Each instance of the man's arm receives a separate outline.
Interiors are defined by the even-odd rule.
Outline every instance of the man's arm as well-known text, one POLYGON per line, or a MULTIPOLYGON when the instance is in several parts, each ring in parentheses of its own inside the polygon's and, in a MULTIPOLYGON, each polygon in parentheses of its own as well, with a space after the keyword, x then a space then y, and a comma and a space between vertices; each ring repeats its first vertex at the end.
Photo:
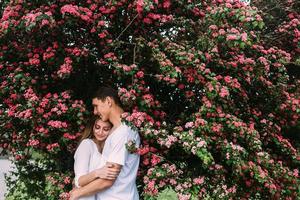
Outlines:
MULTIPOLYGON (((101 179, 97 179, 91 182, 85 186, 77 189, 72 190, 70 196, 71 194, 70 200, 75 200, 81 197, 85 196, 89 196, 95 194, 112 186, 114 183, 116 179, 116 178, 110 180, 99 178, 101 179)), ((118 171, 118 175, 119 174, 122 167, 123 166, 115 163, 108 163, 110 162, 106 163, 106 166, 113 165, 113 167, 112 168, 118 171)))
POLYGON ((110 180, 114 180, 118 175, 120 171, 121 170, 115 167, 111 164, 108 164, 103 167, 99 169, 97 169, 85 175, 80 176, 78 180, 78 184, 81 188, 82 187, 86 185, 99 178, 102 179, 110 180))

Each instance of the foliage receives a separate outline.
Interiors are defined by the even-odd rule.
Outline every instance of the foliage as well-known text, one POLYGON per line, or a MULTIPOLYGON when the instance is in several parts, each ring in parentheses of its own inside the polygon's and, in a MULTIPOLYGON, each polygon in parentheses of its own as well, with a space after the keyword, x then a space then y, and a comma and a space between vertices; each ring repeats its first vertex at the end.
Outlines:
POLYGON ((0 102, 0 122, 1 146, 12 152, 17 170, 17 180, 10 179, 8 197, 32 199, 47 197, 51 199, 64 199, 70 190, 73 164, 73 154, 91 103, 90 94, 100 85, 110 85, 117 88, 127 111, 123 117, 125 122, 138 129, 144 144, 140 149, 127 148, 142 155, 138 184, 142 199, 155 199, 176 194, 178 199, 296 199, 299 194, 299 181, 300 154, 295 147, 296 141, 292 141, 285 131, 299 122, 299 78, 289 75, 286 66, 297 63, 299 47, 299 13, 294 12, 293 20, 282 22, 278 30, 292 38, 287 49, 282 42, 272 43, 266 35, 269 25, 259 9, 253 6, 247 6, 239 1, 207 0, 203 1, 175 0, 100 1, 96 0, 80 1, 73 0, 45 1, 9 1, 3 12, 0 22, 0 102))

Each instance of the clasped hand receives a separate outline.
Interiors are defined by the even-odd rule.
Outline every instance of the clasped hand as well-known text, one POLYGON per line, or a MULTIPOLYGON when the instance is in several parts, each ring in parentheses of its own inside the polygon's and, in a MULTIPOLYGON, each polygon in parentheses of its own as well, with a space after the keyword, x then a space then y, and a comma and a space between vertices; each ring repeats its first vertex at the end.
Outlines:
POLYGON ((116 179, 116 178, 120 172, 120 169, 114 168, 114 165, 112 164, 108 164, 103 167, 99 169, 94 170, 93 172, 97 178, 107 179, 108 180, 112 180, 116 179))
MULTIPOLYGON (((119 168, 115 168, 113 164, 108 164, 103 167, 99 169, 97 169, 91 172, 93 173, 95 178, 99 178, 109 180, 115 180, 120 172, 120 170, 119 168)), ((76 200, 80 197, 79 192, 80 189, 79 188, 75 188, 69 193, 70 195, 70 199, 68 200, 76 200)))

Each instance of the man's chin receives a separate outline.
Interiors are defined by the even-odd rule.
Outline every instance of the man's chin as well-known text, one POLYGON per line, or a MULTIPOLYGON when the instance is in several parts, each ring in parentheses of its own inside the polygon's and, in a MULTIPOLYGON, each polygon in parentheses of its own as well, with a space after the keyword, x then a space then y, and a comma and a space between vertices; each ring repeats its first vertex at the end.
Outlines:
POLYGON ((108 118, 100 116, 100 117, 103 122, 108 122, 109 121, 108 118))

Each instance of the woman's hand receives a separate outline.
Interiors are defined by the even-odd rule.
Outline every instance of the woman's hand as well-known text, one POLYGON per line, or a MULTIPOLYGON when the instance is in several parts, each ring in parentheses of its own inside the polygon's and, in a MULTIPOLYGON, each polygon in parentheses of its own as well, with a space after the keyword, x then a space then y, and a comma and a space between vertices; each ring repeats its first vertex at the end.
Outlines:
POLYGON ((116 179, 116 178, 120 172, 120 169, 118 169, 114 168, 113 164, 108 164, 110 165, 107 165, 99 169, 94 170, 93 172, 97 178, 107 179, 108 180, 112 180, 116 179))
POLYGON ((71 190, 69 194, 70 196, 69 200, 78 200, 79 197, 78 194, 76 187, 74 190, 73 188, 72 192, 71 190))

